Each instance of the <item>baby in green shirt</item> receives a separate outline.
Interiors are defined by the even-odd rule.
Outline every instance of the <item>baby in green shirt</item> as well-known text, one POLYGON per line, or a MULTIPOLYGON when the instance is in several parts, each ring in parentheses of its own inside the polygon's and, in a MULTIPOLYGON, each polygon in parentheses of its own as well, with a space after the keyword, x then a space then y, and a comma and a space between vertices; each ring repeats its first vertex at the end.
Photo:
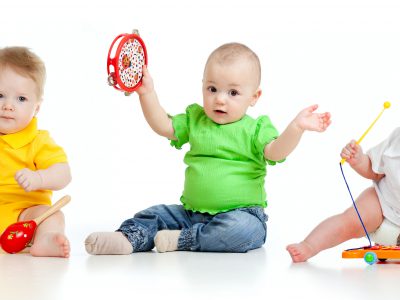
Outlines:
POLYGON ((225 252, 242 252, 261 247, 264 243, 267 235, 266 226, 267 217, 263 210, 267 206, 264 186, 266 173, 266 164, 272 165, 285 159, 296 147, 305 130, 323 132, 330 124, 330 113, 314 113, 318 106, 314 105, 301 110, 280 136, 267 115, 254 119, 246 114, 248 108, 255 105, 261 96, 261 68, 258 56, 244 44, 230 43, 221 46, 212 52, 206 63, 203 78, 203 106, 192 104, 186 108, 186 112, 172 117, 168 115, 159 103, 149 71, 144 66, 142 85, 137 91, 145 118, 150 126, 156 133, 169 139, 172 146, 180 149, 186 142, 191 146, 183 161, 187 164, 184 189, 181 198, 182 205, 157 205, 135 214, 133 218, 124 221, 116 232, 96 232, 89 235, 85 242, 86 250, 91 254, 129 254, 133 252, 148 251, 156 247, 159 253, 178 250, 225 252))

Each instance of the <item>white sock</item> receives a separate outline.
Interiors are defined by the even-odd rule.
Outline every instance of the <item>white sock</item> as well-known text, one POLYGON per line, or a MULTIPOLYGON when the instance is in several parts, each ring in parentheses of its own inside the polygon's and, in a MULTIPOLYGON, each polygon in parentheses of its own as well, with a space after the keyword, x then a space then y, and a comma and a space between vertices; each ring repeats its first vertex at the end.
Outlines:
POLYGON ((156 247, 158 252, 162 253, 163 252, 176 251, 178 248, 178 241, 181 231, 182 230, 160 230, 156 235, 154 241, 156 247))
POLYGON ((133 250, 133 248, 131 244, 125 236, 120 232, 94 232, 87 237, 85 241, 85 245, 86 251, 90 254, 98 255, 116 254, 124 255, 131 254, 133 250))

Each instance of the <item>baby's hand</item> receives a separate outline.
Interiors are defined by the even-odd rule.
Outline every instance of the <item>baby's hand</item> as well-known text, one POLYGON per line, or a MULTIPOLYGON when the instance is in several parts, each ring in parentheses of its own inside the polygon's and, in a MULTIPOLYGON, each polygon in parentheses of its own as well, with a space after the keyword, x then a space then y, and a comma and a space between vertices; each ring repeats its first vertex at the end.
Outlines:
POLYGON ((42 179, 40 175, 37 171, 33 171, 29 169, 25 168, 16 173, 15 175, 15 179, 20 186, 27 192, 33 191, 39 189, 42 183, 42 179))
POLYGON ((147 66, 143 65, 143 71, 142 84, 136 91, 139 95, 140 96, 150 93, 154 91, 154 87, 153 80, 147 68, 147 66))
POLYGON ((325 131, 331 123, 331 117, 329 112, 321 113, 313 113, 318 107, 318 105, 313 105, 309 107, 302 110, 296 117, 294 121, 297 126, 302 130, 307 130, 321 132, 325 131))
POLYGON ((342 150, 340 156, 348 162, 351 166, 355 165, 359 163, 362 157, 363 153, 361 146, 357 144, 355 140, 353 140, 345 146, 342 150))

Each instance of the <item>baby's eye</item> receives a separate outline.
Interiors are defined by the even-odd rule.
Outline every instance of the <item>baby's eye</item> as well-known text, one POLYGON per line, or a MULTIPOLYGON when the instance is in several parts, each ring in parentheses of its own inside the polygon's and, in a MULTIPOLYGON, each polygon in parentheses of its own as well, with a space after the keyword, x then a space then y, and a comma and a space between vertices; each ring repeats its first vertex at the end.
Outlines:
POLYGON ((230 90, 229 93, 230 96, 235 96, 239 95, 239 92, 236 90, 230 90))
POLYGON ((3 94, 0 93, 0 98, 3 98, 3 94))
POLYGON ((26 97, 22 96, 19 96, 18 99, 20 102, 23 102, 27 100, 26 97))
POLYGON ((217 91, 217 89, 213 86, 211 86, 207 88, 209 92, 210 91, 212 93, 218 92, 217 91))

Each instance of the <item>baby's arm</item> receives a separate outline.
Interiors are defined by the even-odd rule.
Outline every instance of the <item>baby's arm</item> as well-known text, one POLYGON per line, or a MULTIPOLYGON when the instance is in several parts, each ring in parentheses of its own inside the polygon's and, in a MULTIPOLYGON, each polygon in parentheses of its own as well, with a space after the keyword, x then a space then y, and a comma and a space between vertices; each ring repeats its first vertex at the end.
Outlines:
POLYGON ((71 177, 70 168, 68 163, 56 163, 48 168, 40 170, 34 171, 26 168, 21 170, 16 173, 15 178, 19 185, 27 192, 38 190, 59 190, 63 188, 71 181, 71 177))
POLYGON ((345 159, 356 172, 365 178, 374 180, 379 181, 385 174, 379 174, 375 173, 372 169, 372 164, 369 156, 364 153, 360 145, 355 142, 357 141, 353 140, 343 148, 341 153, 341 157, 345 159))
POLYGON ((154 87, 153 81, 148 71, 146 66, 143 66, 143 72, 142 85, 137 91, 140 101, 143 113, 146 120, 152 129, 158 134, 162 136, 166 137, 171 140, 176 140, 174 133, 174 129, 171 120, 163 108, 160 104, 156 93, 154 87))
POLYGON ((264 149, 264 155, 266 159, 277 161, 284 159, 293 151, 298 144, 305 130, 321 132, 325 131, 330 124, 330 113, 313 113, 318 107, 318 105, 313 105, 302 110, 287 127, 277 139, 266 145, 264 149))

